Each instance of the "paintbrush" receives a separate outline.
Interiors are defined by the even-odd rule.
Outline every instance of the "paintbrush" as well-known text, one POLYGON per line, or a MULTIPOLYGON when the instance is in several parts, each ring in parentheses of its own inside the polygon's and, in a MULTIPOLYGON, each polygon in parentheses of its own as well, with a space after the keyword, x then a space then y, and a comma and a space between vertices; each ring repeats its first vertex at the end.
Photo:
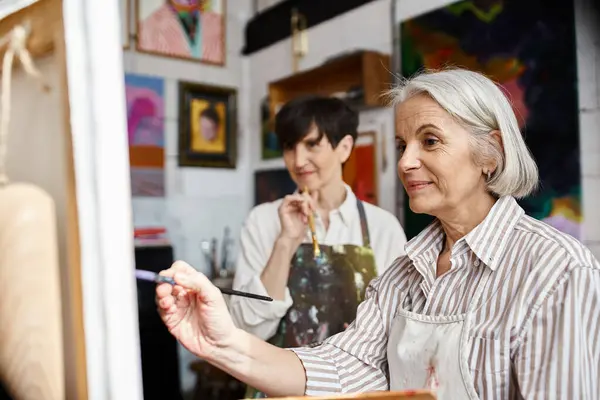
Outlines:
MULTIPOLYGON (((172 285, 176 285, 174 278, 163 276, 151 271, 143 270, 136 270, 136 278, 147 281, 159 283, 167 283, 172 285)), ((235 290, 225 288, 217 287, 221 292, 223 294, 239 296, 244 297, 271 302, 273 299, 269 297, 235 290)))
MULTIPOLYGON (((311 235, 312 242, 313 246, 314 258, 316 259, 320 258, 321 254, 320 248, 317 240, 316 233, 314 218, 314 213, 310 212, 308 216, 308 223, 311 235)), ((306 186, 303 191, 308 194, 308 189, 306 186)))

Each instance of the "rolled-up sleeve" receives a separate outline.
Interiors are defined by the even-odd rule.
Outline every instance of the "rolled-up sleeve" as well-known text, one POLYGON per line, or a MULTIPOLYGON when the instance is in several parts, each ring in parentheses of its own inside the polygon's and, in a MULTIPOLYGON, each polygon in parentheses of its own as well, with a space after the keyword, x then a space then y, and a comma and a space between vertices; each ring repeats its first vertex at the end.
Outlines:
MULTIPOLYGON (((248 217, 241 231, 240 242, 240 251, 236 264, 236 271, 232 289, 268 296, 267 291, 262 282, 260 276, 268 261, 275 241, 269 237, 265 237, 265 233, 260 231, 255 211, 254 209, 248 217)), ((289 290, 286 288, 284 301, 275 300, 271 302, 259 301, 239 296, 232 296, 229 300, 229 309, 234 322, 237 327, 266 340, 274 335, 281 319, 293 303, 289 290)), ((262 221, 263 224, 269 221, 262 221)))
POLYGON ((357 318, 346 330, 324 341, 321 345, 310 348, 296 348, 292 349, 301 361, 306 372, 306 385, 305 394, 309 396, 327 395, 337 393, 381 391, 388 390, 387 342, 388 338, 378 299, 378 278, 367 289, 365 301, 360 304, 357 310, 357 318))
POLYGON ((600 399, 600 387, 598 381, 600 374, 600 272, 597 268, 577 267, 563 276, 554 290, 540 303, 515 355, 514 362, 520 393, 524 399, 547 399, 551 398, 570 399, 600 399))

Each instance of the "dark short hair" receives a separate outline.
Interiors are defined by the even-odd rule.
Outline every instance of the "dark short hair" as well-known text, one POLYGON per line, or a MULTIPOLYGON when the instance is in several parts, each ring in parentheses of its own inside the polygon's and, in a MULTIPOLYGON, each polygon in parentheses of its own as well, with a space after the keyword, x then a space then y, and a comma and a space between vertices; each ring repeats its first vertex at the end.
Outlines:
POLYGON ((216 126, 220 124, 220 118, 218 113, 215 108, 211 105, 203 110, 200 114, 200 117, 204 117, 214 122, 216 126))
POLYGON ((345 136, 350 135, 356 142, 358 125, 358 114, 340 99, 315 95, 309 95, 296 98, 288 102, 280 109, 275 118, 275 132, 283 149, 292 149, 309 134, 313 127, 316 127, 319 133, 319 140, 325 135, 334 149, 345 136))

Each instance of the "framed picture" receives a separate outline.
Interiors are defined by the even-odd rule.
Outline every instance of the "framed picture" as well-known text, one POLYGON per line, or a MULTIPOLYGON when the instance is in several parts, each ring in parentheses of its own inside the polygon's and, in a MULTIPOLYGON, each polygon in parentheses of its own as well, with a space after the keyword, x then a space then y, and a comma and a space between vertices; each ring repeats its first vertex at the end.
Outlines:
POLYGON ((211 86, 187 82, 179 82, 179 166, 189 166, 223 168, 236 168, 237 142, 236 116, 237 110, 237 93, 235 89, 211 86))
POLYGON ((377 205, 379 200, 378 189, 377 134, 373 131, 359 133, 355 146, 350 156, 344 165, 343 170, 343 180, 350 186, 357 197, 362 201, 377 205))
POLYGON ((164 197, 165 193, 164 110, 164 78, 132 74, 125 74, 125 80, 127 115, 127 122, 130 166, 131 194, 135 197, 164 197))
POLYGON ((130 19, 131 15, 130 11, 131 7, 131 0, 120 0, 120 11, 121 31, 122 45, 123 49, 130 49, 130 19))
POLYGON ((274 201, 294 192, 297 188, 296 183, 291 178, 288 170, 284 168, 285 169, 275 169, 256 171, 255 174, 255 205, 274 201))
POLYGON ((136 41, 136 47, 137 51, 156 55, 200 62, 221 66, 225 65, 226 51, 226 0, 135 0, 137 32, 136 41))

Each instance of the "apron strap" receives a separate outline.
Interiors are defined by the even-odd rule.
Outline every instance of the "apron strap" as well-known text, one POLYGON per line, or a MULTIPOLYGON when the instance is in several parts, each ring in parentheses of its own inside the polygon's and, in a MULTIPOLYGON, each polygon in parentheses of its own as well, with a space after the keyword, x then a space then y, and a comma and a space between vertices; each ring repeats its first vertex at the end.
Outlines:
POLYGON ((362 234, 363 240, 363 246, 366 247, 370 247, 370 238, 365 209, 364 206, 363 202, 357 198, 357 206, 359 214, 362 234))

